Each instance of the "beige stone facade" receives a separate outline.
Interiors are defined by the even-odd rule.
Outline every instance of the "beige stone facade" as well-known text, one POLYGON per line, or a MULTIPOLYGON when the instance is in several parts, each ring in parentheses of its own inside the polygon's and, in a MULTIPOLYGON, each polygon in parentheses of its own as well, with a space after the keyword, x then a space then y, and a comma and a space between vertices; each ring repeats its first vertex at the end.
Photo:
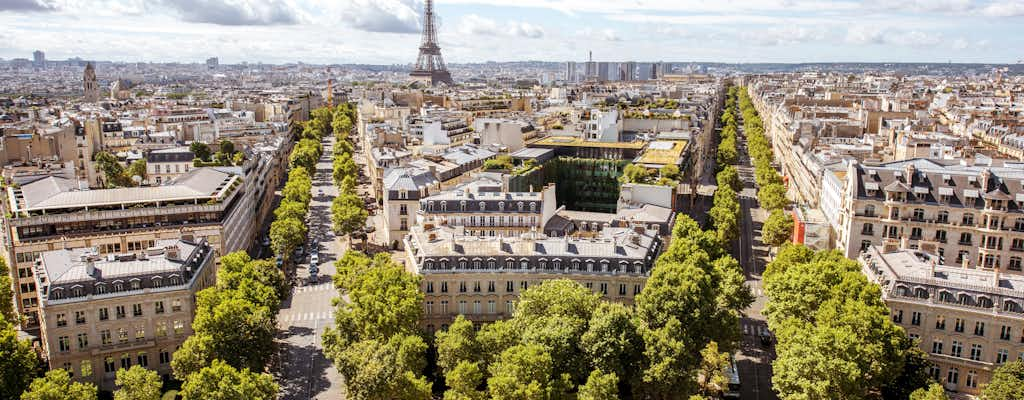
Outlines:
POLYGON ((66 368, 76 380, 93 383, 105 390, 113 390, 116 370, 137 365, 153 370, 164 376, 171 374, 170 362, 173 353, 192 333, 195 293, 215 283, 214 253, 206 242, 163 241, 136 256, 101 257, 94 249, 57 250, 42 255, 36 277, 41 304, 39 308, 41 340, 49 368, 66 368), (88 275, 86 268, 103 271, 88 275))
POLYGON ((859 256, 864 273, 873 281, 882 285, 882 298, 890 308, 893 321, 905 329, 909 336, 917 340, 921 350, 929 354, 928 359, 933 365, 930 371, 931 376, 948 390, 969 395, 978 395, 991 378, 993 371, 1004 363, 1024 358, 1024 275, 999 274, 998 270, 990 271, 940 265, 935 255, 915 250, 900 250, 893 244, 886 247, 871 247, 859 256))

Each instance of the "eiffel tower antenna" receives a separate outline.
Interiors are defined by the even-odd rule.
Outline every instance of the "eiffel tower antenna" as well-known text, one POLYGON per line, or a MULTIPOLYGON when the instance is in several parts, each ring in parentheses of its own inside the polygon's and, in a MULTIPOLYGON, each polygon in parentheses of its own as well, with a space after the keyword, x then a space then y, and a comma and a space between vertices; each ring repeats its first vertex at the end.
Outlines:
POLYGON ((416 65, 410 75, 413 79, 428 82, 433 86, 439 83, 444 83, 448 85, 454 85, 451 76, 445 65, 437 40, 432 0, 426 0, 424 12, 422 40, 416 65))

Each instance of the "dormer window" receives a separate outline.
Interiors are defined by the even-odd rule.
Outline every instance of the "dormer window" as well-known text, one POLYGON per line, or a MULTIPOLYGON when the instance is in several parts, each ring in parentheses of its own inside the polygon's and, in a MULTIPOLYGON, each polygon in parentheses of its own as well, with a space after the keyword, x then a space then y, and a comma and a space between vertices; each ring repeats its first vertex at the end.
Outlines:
POLYGON ((479 203, 479 210, 481 211, 485 211, 486 209, 486 203, 482 201, 480 202, 479 203))
POLYGON ((440 206, 441 204, 441 210, 442 212, 446 212, 447 210, 447 205, 446 201, 441 201, 440 206))
POLYGON ((408 199, 408 193, 405 189, 399 191, 398 196, 399 199, 408 199))
POLYGON ((434 211, 434 203, 435 202, 432 201, 428 202, 428 208, 427 206, 428 211, 434 211))
POLYGON ((503 202, 499 202, 498 204, 498 208, 500 212, 503 212, 505 207, 505 203, 503 202))
POLYGON ((530 212, 536 212, 536 204, 535 202, 531 202, 530 205, 530 212))
POLYGON ((466 201, 461 201, 460 204, 460 210, 461 212, 465 212, 467 207, 467 205, 466 201))

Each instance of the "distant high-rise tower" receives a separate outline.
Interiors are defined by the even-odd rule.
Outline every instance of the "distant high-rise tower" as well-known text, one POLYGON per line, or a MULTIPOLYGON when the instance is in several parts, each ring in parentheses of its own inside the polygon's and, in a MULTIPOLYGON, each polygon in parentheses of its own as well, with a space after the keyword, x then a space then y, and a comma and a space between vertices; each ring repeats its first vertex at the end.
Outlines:
POLYGON ((83 79, 84 84, 83 89, 84 96, 83 100, 86 102, 97 102, 100 98, 100 92, 94 66, 91 62, 86 65, 84 72, 83 79))
POLYGON ((207 59, 206 60, 206 64, 209 70, 210 69, 216 69, 219 65, 219 58, 217 57, 212 57, 207 59))
POLYGON ((426 0, 424 10, 423 29, 421 45, 419 49, 419 55, 414 69, 410 75, 414 79, 430 83, 432 86, 440 83, 444 83, 448 85, 454 85, 451 76, 443 60, 439 46, 437 42, 436 29, 433 12, 433 0, 426 0))
POLYGON ((33 52, 33 57, 34 65, 38 67, 42 67, 45 66, 46 59, 45 58, 45 54, 43 51, 37 50, 33 52))
POLYGON ((588 56, 588 60, 585 65, 585 78, 589 80, 597 79, 598 75, 598 70, 597 63, 593 61, 592 50, 588 56))
POLYGON ((566 65, 565 80, 568 83, 573 83, 577 82, 577 63, 573 61, 569 61, 566 65))

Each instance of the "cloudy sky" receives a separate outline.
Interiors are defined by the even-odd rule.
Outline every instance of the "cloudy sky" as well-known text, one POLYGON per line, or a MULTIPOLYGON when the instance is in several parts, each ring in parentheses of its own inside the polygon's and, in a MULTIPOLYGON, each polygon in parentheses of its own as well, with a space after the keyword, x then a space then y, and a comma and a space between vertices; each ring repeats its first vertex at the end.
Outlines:
MULTIPOLYGON (((1024 0, 865 0, 861 1, 749 0, 436 0, 436 10, 440 17, 440 40, 445 58, 449 63, 528 60, 584 60, 591 49, 596 60, 637 60, 759 62, 874 61, 974 62, 1013 63, 1024 58, 1024 0)), ((420 18, 423 0, 0 0, 0 58, 31 57, 32 50, 43 49, 49 59, 83 58, 100 60, 197 62, 218 55, 222 63, 251 62, 284 62, 406 64, 414 61, 419 42, 420 18)))

